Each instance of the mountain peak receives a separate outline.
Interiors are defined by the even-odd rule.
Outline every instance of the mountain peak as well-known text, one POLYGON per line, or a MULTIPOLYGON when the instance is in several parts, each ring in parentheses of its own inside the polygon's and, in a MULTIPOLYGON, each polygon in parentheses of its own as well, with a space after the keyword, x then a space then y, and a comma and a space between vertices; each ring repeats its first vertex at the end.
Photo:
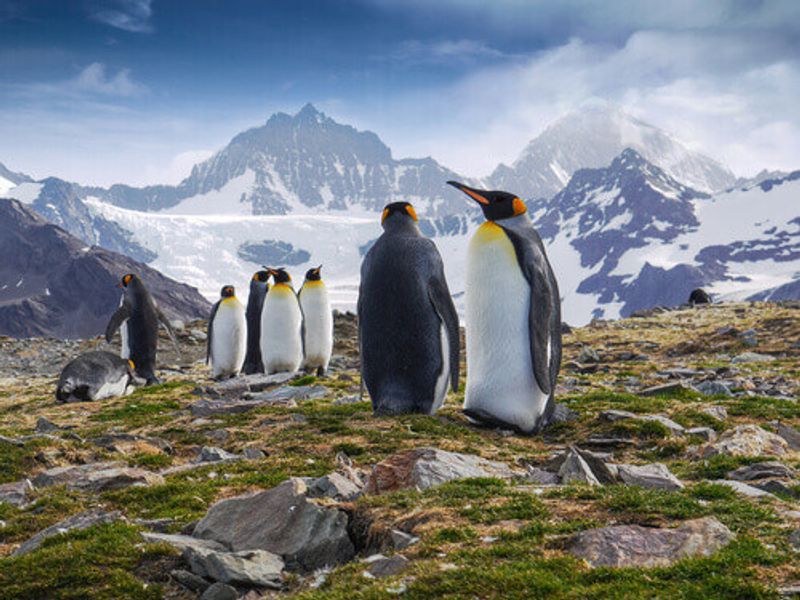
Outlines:
POLYGON ((294 117, 294 120, 308 122, 316 122, 320 123, 327 119, 327 116, 316 108, 313 104, 309 102, 304 105, 294 117))
POLYGON ((611 162, 611 168, 613 169, 638 167, 651 164, 638 152, 632 148, 626 148, 611 162))

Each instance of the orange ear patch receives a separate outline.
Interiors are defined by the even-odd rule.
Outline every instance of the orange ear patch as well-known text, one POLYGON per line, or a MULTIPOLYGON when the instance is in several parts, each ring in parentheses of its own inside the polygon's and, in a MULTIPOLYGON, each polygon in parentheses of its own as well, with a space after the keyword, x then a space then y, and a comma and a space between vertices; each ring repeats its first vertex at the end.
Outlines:
POLYGON ((406 211, 412 218, 416 223, 418 219, 418 218, 415 210, 411 204, 405 206, 406 211))
POLYGON ((389 215, 389 209, 387 208, 385 208, 382 213, 381 222, 382 224, 385 220, 389 215))
POLYGON ((522 200, 518 198, 514 198, 513 202, 513 206, 514 216, 519 215, 524 213, 528 210, 525 204, 522 200))

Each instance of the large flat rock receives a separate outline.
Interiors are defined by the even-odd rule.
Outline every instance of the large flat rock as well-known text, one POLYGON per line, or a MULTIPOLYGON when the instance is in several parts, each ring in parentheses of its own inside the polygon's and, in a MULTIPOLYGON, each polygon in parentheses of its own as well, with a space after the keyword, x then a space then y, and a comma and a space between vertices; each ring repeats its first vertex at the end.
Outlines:
POLYGON ((735 427, 722 433, 717 440, 700 448, 699 453, 701 457, 706 458, 719 454, 734 456, 783 456, 789 451, 788 444, 783 438, 756 425, 750 424, 743 424, 735 427))
POLYGON ((14 556, 19 556, 36 550, 48 538, 58 535, 62 535, 68 532, 76 530, 83 530, 96 525, 110 523, 121 519, 121 514, 117 511, 108 512, 100 510, 90 510, 72 516, 41 531, 25 542, 11 554, 14 556))
POLYGON ((46 470, 35 477, 33 481, 34 486, 38 488, 60 485, 64 485, 69 489, 93 492, 99 492, 133 486, 142 486, 163 484, 164 480, 162 476, 144 469, 124 466, 117 462, 102 462, 76 466, 60 467, 46 470))

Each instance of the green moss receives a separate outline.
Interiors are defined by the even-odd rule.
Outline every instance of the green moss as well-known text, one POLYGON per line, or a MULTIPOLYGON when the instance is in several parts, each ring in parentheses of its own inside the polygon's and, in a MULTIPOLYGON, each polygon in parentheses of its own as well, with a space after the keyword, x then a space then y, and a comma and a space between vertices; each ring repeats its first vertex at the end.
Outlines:
POLYGON ((149 398, 143 393, 135 392, 120 405, 110 407, 91 417, 92 421, 123 423, 130 427, 136 427, 166 423, 172 419, 172 413, 181 408, 180 403, 172 399, 149 398))
POLYGON ((163 453, 141 452, 129 457, 128 462, 129 466, 135 466, 147 468, 153 470, 157 470, 165 468, 171 465, 173 460, 172 456, 163 453))
POLYGON ((782 419, 787 420, 800 419, 800 403, 794 400, 764 397, 748 397, 730 401, 727 405, 728 413, 733 416, 746 416, 764 419, 782 419))
POLYGON ((293 380, 287 385, 297 387, 311 385, 317 382, 317 377, 313 375, 306 375, 293 380))

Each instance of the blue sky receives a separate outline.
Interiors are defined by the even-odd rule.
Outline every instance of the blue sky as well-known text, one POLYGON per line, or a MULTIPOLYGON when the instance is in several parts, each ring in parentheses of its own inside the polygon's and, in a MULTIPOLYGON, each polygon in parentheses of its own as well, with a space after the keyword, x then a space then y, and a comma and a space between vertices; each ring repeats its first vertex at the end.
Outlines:
POLYGON ((376 131, 398 156, 430 156, 466 175, 486 175, 500 161, 510 162, 548 122, 596 97, 616 103, 732 166, 737 173, 750 174, 763 168, 800 168, 800 11, 800 2, 740 0, 664 1, 438 0, 0 0, 0 163, 38 177, 52 174, 84 183, 177 183, 193 164, 223 146, 237 132, 260 123, 277 110, 294 112, 309 100, 336 119, 376 131))

